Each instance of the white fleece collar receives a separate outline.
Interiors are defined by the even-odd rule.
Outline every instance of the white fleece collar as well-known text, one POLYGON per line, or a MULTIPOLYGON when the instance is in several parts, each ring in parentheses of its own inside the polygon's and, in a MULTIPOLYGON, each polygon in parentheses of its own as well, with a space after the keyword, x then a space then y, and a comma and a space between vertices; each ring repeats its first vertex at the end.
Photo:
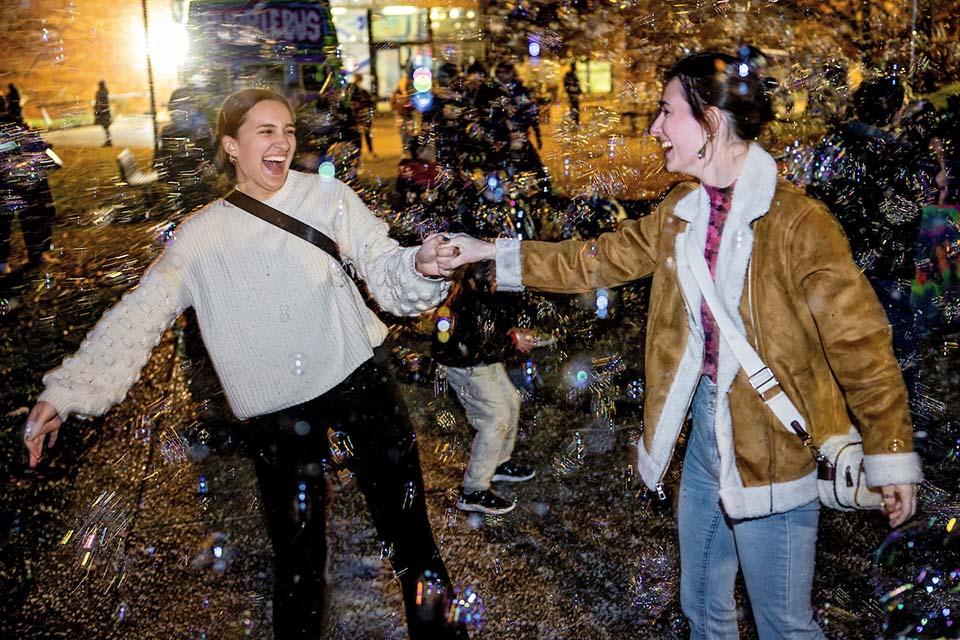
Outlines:
MULTIPOLYGON (((777 168, 775 160, 759 144, 751 142, 740 175, 734 187, 731 210, 728 221, 735 221, 748 224, 766 213, 770 207, 777 185, 777 168)), ((680 219, 690 222, 701 216, 709 216, 709 198, 704 187, 700 185, 681 199, 675 206, 674 213, 680 219)))

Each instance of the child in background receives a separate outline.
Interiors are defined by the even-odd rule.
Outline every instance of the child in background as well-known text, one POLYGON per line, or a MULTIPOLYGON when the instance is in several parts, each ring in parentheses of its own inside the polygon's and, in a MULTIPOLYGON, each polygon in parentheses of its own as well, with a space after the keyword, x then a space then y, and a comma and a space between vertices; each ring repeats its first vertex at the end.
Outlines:
POLYGON ((435 328, 433 338, 433 356, 464 409, 470 424, 476 431, 461 490, 456 505, 459 510, 501 515, 514 509, 517 503, 501 496, 491 489, 492 482, 522 482, 535 478, 536 472, 533 467, 516 463, 512 459, 519 424, 520 394, 508 376, 504 362, 514 349, 527 353, 538 344, 533 332, 515 327, 519 297, 500 294, 495 301, 484 285, 483 265, 472 265, 458 271, 451 292, 435 314, 435 328))

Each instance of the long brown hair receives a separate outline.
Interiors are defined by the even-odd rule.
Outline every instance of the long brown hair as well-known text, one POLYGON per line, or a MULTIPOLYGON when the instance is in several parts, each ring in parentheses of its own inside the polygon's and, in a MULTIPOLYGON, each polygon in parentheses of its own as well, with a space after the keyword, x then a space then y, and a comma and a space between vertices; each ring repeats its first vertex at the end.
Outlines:
POLYGON ((295 112, 288 99, 282 95, 269 89, 255 88, 241 90, 230 94, 224 101, 219 112, 216 141, 217 149, 214 162, 221 174, 226 174, 232 182, 236 178, 236 168, 230 163, 222 144, 223 136, 235 137, 238 130, 245 120, 250 109, 260 102, 272 100, 282 104, 290 111, 291 118, 295 119, 295 112))

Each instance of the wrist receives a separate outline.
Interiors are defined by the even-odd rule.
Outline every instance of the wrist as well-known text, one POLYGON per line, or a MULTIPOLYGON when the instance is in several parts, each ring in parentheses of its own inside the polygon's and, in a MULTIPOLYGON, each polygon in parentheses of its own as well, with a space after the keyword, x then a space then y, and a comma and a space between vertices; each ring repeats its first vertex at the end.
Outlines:
POLYGON ((496 245, 494 242, 490 242, 484 241, 483 252, 481 260, 496 260, 496 245))

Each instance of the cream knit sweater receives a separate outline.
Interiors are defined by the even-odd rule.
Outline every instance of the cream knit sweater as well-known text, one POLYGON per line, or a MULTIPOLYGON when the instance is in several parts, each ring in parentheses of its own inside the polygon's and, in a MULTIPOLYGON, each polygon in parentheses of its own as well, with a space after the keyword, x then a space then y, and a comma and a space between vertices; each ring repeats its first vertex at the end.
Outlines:
MULTIPOLYGON (((64 420, 72 413, 100 415, 125 397, 167 327, 188 307, 195 308, 204 341, 234 414, 240 419, 265 414, 310 400, 332 388, 372 355, 372 348, 382 343, 388 330, 366 306, 357 288, 332 257, 320 249, 224 201, 216 200, 179 225, 169 245, 132 290, 105 314, 87 336, 77 352, 43 377, 46 388, 39 399, 51 403, 64 420)), ((413 267, 417 247, 403 248, 387 236, 387 226, 372 214, 351 189, 337 180, 291 171, 283 188, 267 201, 270 205, 324 232, 338 243, 343 261, 352 264, 381 308, 396 315, 415 315, 438 305, 445 295, 449 284, 422 276, 413 267)))

